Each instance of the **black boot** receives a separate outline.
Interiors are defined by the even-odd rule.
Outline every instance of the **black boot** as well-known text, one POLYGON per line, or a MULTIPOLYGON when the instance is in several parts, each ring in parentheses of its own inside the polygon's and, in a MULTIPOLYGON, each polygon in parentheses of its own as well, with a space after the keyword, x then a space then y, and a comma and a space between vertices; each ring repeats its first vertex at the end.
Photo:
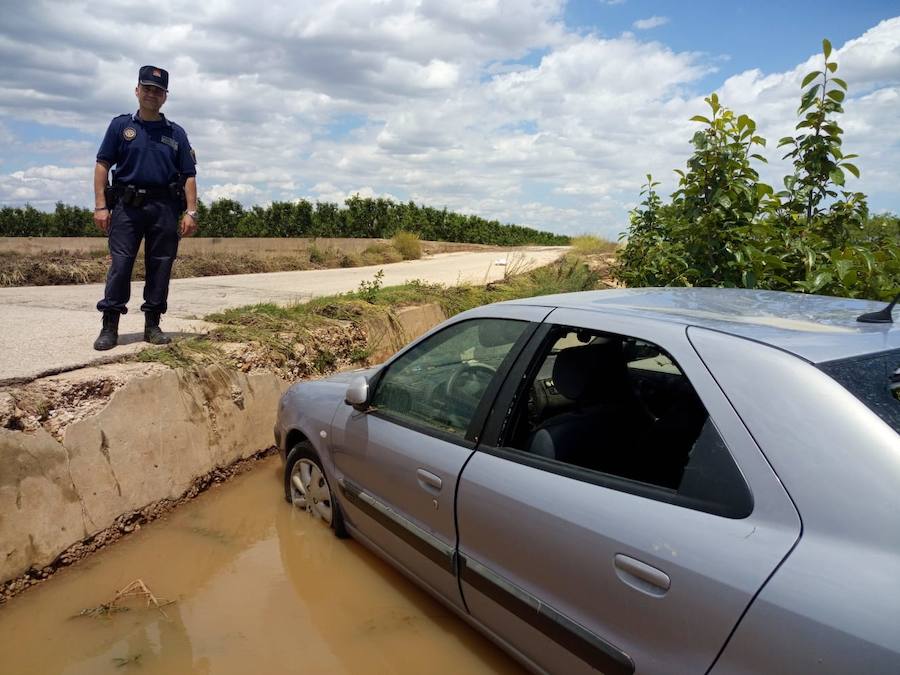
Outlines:
POLYGON ((160 330, 159 324, 161 316, 159 312, 151 312, 145 312, 145 318, 144 341, 157 345, 169 344, 172 340, 160 330))
POLYGON ((94 349, 100 351, 108 350, 117 345, 118 329, 120 314, 114 311, 104 311, 103 315, 101 332, 93 344, 94 349))

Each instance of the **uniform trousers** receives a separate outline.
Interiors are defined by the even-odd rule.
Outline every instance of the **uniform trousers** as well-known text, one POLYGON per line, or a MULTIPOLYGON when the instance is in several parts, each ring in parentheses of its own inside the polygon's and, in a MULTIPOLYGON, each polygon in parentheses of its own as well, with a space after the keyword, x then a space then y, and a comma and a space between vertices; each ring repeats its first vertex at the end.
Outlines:
POLYGON ((145 281, 141 311, 165 313, 167 309, 167 298, 172 267, 176 257, 180 237, 178 219, 181 209, 179 201, 168 197, 146 198, 142 206, 128 206, 119 201, 112 211, 108 239, 111 264, 107 277, 104 298, 96 305, 99 311, 113 311, 123 314, 127 313, 127 304, 130 298, 130 284, 133 267, 142 239, 145 241, 145 281))

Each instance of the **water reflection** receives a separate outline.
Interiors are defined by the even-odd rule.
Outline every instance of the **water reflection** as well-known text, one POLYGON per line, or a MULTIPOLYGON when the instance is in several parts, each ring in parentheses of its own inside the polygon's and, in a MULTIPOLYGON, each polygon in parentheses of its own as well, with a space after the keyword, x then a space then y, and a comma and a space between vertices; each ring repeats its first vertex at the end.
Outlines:
POLYGON ((357 543, 337 540, 321 523, 291 509, 281 498, 279 461, 273 457, 248 474, 209 493, 175 513, 14 600, 0 610, 0 672, 77 675, 91 673, 325 673, 519 673, 516 664, 450 612, 357 543), (96 606, 138 577, 156 594, 177 601, 164 608, 167 617, 132 600, 129 612, 99 618, 73 617, 83 608, 96 606))

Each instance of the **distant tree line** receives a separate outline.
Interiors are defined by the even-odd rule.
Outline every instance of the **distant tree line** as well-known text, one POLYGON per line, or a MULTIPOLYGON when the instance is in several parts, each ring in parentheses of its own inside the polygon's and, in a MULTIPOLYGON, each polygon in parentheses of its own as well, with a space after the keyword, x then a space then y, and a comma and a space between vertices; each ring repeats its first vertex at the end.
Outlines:
MULTIPOLYGON (((413 203, 400 203, 387 199, 354 196, 346 200, 343 207, 335 203, 300 200, 295 202, 275 202, 266 207, 254 206, 246 210, 239 202, 229 199, 219 199, 207 206, 201 202, 198 207, 199 224, 198 237, 322 237, 389 238, 399 231, 413 232, 425 240, 461 242, 502 245, 565 245, 570 242, 568 237, 521 226, 506 224, 472 215, 466 215, 413 203)), ((70 237, 81 236, 103 236, 92 222, 92 210, 58 203, 53 212, 43 212, 30 206, 22 208, 4 207, 0 210, 0 236, 70 237)))

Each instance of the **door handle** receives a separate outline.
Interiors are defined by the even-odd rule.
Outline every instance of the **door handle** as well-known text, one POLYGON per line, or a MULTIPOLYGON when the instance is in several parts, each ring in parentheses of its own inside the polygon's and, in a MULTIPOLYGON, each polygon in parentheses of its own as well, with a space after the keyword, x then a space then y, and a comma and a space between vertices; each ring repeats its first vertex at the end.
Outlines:
POLYGON ((434 494, 441 490, 442 486, 442 481, 440 477, 424 469, 420 468, 416 471, 418 481, 421 487, 427 491, 434 494))
POLYGON ((670 589, 670 577, 662 571, 641 561, 622 554, 616 554, 614 560, 617 575, 623 582, 640 591, 656 597, 662 597, 670 589))

